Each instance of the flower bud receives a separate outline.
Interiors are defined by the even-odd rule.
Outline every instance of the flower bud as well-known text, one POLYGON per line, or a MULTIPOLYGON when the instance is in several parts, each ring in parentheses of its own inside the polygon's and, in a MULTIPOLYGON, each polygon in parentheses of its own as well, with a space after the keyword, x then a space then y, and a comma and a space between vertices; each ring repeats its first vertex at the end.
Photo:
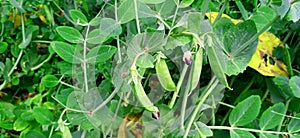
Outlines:
POLYGON ((187 52, 184 52, 183 59, 183 63, 184 61, 187 65, 191 65, 193 61, 192 59, 192 55, 190 51, 185 51, 187 52))

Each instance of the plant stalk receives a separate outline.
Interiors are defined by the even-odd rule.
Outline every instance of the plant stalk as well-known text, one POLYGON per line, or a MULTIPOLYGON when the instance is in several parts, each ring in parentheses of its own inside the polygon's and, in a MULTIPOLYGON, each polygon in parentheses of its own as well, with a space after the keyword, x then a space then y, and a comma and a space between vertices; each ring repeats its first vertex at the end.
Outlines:
POLYGON ((182 71, 178 82, 176 87, 176 91, 174 93, 170 103, 169 104, 169 108, 172 109, 178 96, 178 94, 180 90, 182 83, 187 71, 188 67, 189 66, 185 64, 182 71))
POLYGON ((135 12, 136 22, 138 33, 139 34, 141 34, 140 26, 138 13, 138 9, 137 0, 134 0, 134 6, 135 12))
POLYGON ((248 128, 240 128, 236 127, 222 126, 209 126, 207 127, 211 129, 226 130, 238 130, 251 132, 260 133, 274 134, 281 135, 290 135, 288 134, 290 133, 286 132, 270 131, 260 130, 248 128))
POLYGON ((202 96, 201 94, 200 100, 191 117, 188 123, 186 130, 185 130, 183 138, 187 138, 188 134, 193 123, 195 119, 203 104, 208 97, 212 92, 216 86, 217 86, 219 82, 216 78, 216 76, 213 76, 210 82, 206 88, 203 92, 204 92, 202 96))

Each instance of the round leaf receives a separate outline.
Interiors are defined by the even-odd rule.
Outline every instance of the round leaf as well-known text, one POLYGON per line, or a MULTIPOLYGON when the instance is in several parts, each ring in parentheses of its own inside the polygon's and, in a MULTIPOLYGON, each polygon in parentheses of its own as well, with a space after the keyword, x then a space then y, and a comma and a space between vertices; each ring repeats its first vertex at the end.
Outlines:
POLYGON ((60 36, 67 41, 71 43, 82 43, 83 41, 83 37, 79 31, 72 27, 66 26, 60 26, 56 28, 57 31, 60 36))
POLYGON ((230 114, 229 118, 229 122, 231 126, 243 126, 251 122, 256 118, 259 113, 261 105, 261 101, 259 96, 255 95, 251 96, 241 102, 234 108, 230 114))
POLYGON ((51 45, 54 51, 65 61, 69 63, 81 63, 82 59, 82 56, 78 54, 75 54, 75 47, 69 44, 64 42, 54 41, 50 43, 52 44, 51 45))
POLYGON ((297 22, 300 18, 300 13, 299 15, 300 9, 300 1, 296 1, 298 2, 294 2, 291 6, 289 11, 288 14, 287 18, 290 20, 294 21, 292 22, 297 22))
POLYGON ((47 109, 42 107, 36 106, 33 109, 33 115, 38 123, 45 125, 50 125, 54 119, 54 117, 52 113, 53 112, 51 112, 47 109))
POLYGON ((225 70, 227 75, 236 75, 244 71, 246 68, 256 50, 257 45, 258 41, 258 37, 255 37, 256 33, 256 30, 255 25, 253 21, 248 20, 231 27, 225 34, 225 36, 223 40, 221 35, 220 37, 219 35, 219 40, 222 40, 224 45, 224 49, 226 50, 226 55, 227 56, 223 57, 226 61, 226 68, 225 70), (253 37, 253 41, 249 42, 253 37))
POLYGON ((86 17, 82 12, 78 10, 73 9, 69 11, 70 15, 70 16, 74 22, 82 24, 87 24, 88 22, 88 21, 86 17))
POLYGON ((154 66, 153 62, 154 64, 154 57, 149 54, 145 54, 141 56, 138 58, 138 59, 136 63, 138 67, 145 68, 153 68, 154 66))
POLYGON ((25 129, 29 124, 28 122, 23 120, 20 118, 18 118, 14 123, 14 130, 19 131, 21 131, 25 129))
POLYGON ((276 17, 276 15, 277 15, 275 10, 269 7, 265 6, 261 6, 257 11, 257 13, 255 15, 251 16, 251 21, 252 19, 255 23, 258 31, 260 31, 262 29, 276 17))
POLYGON ((112 46, 106 45, 102 45, 104 46, 99 46, 92 49, 91 49, 87 55, 87 59, 88 63, 101 63, 105 62, 111 58, 115 53, 117 50, 117 48, 112 46))
POLYGON ((292 133, 299 132, 300 130, 300 113, 299 113, 294 117, 296 118, 292 118, 288 125, 288 132, 292 133))
POLYGON ((157 4, 165 2, 167 0, 139 0, 139 1, 144 3, 147 4, 157 4))
POLYGON ((266 130, 271 129, 277 126, 281 123, 281 121, 284 116, 280 115, 280 114, 285 114, 285 105, 282 103, 278 103, 264 111, 260 119, 259 124, 259 125, 262 130, 266 130), (279 114, 275 114, 277 113, 281 113, 279 114))
POLYGON ((5 52, 7 50, 8 44, 5 42, 0 42, 0 54, 5 52))
POLYGON ((233 138, 255 138, 255 136, 249 132, 248 131, 236 130, 230 130, 230 137, 233 138))
POLYGON ((292 92, 295 97, 300 98, 300 77, 296 76, 294 76, 290 79, 289 83, 290 89, 291 87, 292 92))
POLYGON ((41 83, 47 87, 52 88, 50 87, 55 87, 58 83, 58 79, 53 75, 46 75, 48 76, 44 76, 41 80, 41 83))

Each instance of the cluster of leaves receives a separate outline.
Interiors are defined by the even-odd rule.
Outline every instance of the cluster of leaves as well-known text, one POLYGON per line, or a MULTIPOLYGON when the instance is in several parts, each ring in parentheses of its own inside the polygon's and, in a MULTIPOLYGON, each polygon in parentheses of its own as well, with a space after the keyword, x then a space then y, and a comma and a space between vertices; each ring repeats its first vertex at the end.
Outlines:
POLYGON ((195 0, 146 0, 94 1, 84 0, 70 1, 46 0, 40 1, 0 0, 1 9, 0 34, 0 97, 0 137, 141 137, 231 137, 278 137, 282 136, 299 137, 300 125, 300 84, 299 71, 300 63, 298 58, 300 43, 299 15, 300 1, 280 0, 241 1, 195 0))

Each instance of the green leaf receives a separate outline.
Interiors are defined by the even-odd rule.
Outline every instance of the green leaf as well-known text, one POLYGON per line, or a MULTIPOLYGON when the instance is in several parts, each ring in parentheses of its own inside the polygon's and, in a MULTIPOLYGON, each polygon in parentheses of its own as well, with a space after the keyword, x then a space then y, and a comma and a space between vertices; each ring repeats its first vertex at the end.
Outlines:
POLYGON ((81 63, 82 59, 82 56, 77 53, 76 55, 75 51, 75 47, 67 43, 58 41, 52 41, 51 44, 50 44, 54 51, 65 61, 69 63, 81 63))
POLYGON ((41 79, 41 83, 47 87, 51 88, 56 86, 58 83, 58 79, 53 75, 47 75, 45 76, 41 79))
POLYGON ((22 136, 25 138, 47 138, 42 132, 33 130, 28 130, 30 131, 22 131, 23 134, 23 132, 26 133, 22 136))
POLYGON ((182 0, 179 5, 179 8, 185 8, 191 5, 194 1, 195 0, 182 0))
POLYGON ((200 130, 200 132, 198 130, 198 134, 199 132, 201 137, 202 136, 207 137, 212 137, 213 135, 213 133, 211 129, 210 128, 209 129, 207 125, 199 121, 197 122, 196 123, 200 130))
POLYGON ((66 26, 60 26, 56 28, 57 31, 60 36, 67 41, 71 43, 82 43, 83 41, 83 37, 79 31, 72 27, 66 26))
POLYGON ((69 10, 70 16, 74 22, 82 24, 87 24, 88 22, 88 21, 86 17, 81 11, 73 9, 72 9, 70 11, 69 10))
POLYGON ((295 97, 300 98, 300 77, 298 76, 294 76, 290 79, 289 83, 290 89, 291 87, 292 92, 295 97))
POLYGON ((214 31, 217 37, 214 38, 214 42, 216 47, 216 52, 217 52, 220 59, 224 60, 225 64, 223 70, 224 68, 225 73, 230 76, 233 75, 237 75, 245 70, 246 70, 247 66, 256 50, 256 48, 258 43, 258 39, 259 38, 255 37, 257 31, 256 30, 254 22, 250 20, 245 21, 236 25, 232 23, 227 19, 221 18, 216 24, 214 28, 214 31), (249 43, 249 41, 254 37, 253 41, 249 43))
POLYGON ((52 124, 53 120, 54 120, 54 116, 53 116, 52 112, 45 108, 37 106, 36 105, 33 109, 33 115, 38 123, 45 125, 49 125, 52 124))
POLYGON ((20 49, 24 49, 30 44, 32 36, 32 33, 31 33, 27 35, 25 39, 26 40, 21 41, 23 42, 18 45, 18 46, 20 49))
POLYGON ((87 42, 91 44, 100 44, 104 42, 108 39, 114 36, 119 36, 117 35, 121 34, 122 30, 121 26, 114 20, 109 18, 102 18, 99 23, 100 23, 100 27, 89 32, 87 42))
POLYGON ((13 76, 12 79, 11 83, 12 81, 12 85, 19 85, 20 81, 20 78, 18 77, 13 76))
POLYGON ((289 96, 293 96, 292 90, 291 89, 289 85, 289 78, 285 76, 281 75, 282 76, 275 76, 277 77, 273 78, 273 82, 278 86, 280 90, 289 96))
POLYGON ((1 128, 9 130, 13 130, 13 122, 12 122, 9 120, 5 120, 0 122, 0 126, 1 128))
POLYGON ((202 16, 201 14, 197 12, 193 12, 188 14, 187 23, 186 27, 188 32, 191 32, 197 35, 197 37, 199 37, 198 35, 200 34, 204 34, 212 31, 212 28, 210 22, 208 20, 204 20, 203 21, 202 16))
POLYGON ((290 134, 289 137, 292 138, 300 138, 300 134, 290 134))
POLYGON ((231 126, 243 126, 248 124, 254 120, 258 115, 260 110, 261 104, 261 100, 259 96, 255 95, 254 95, 252 96, 251 96, 239 103, 237 105, 232 111, 229 116, 229 122, 231 126))
POLYGON ((259 138, 279 138, 279 136, 277 135, 265 133, 260 133, 259 136, 259 138))
POLYGON ((16 121, 15 119, 14 125, 13 129, 14 127, 14 130, 18 131, 22 131, 23 130, 29 126, 29 123, 28 122, 23 120, 24 119, 19 118, 18 117, 16 121))
POLYGON ((226 68, 225 65, 226 65, 224 59, 220 58, 221 56, 222 58, 222 53, 224 56, 224 53, 220 51, 222 50, 217 50, 218 46, 217 48, 213 43, 217 41, 212 42, 213 36, 207 35, 206 53, 207 53, 210 65, 211 68, 213 72, 216 76, 219 81, 228 88, 230 88, 229 87, 225 73, 224 69, 226 68))
POLYGON ((165 2, 160 4, 155 5, 155 8, 158 13, 158 15, 162 16, 163 17, 167 17, 173 14, 175 9, 176 9, 176 5, 174 1, 175 0, 165 0, 165 2))
POLYGON ((136 55, 141 53, 145 50, 143 49, 147 49, 149 53, 154 53, 159 51, 163 51, 163 47, 164 37, 165 34, 161 32, 145 32, 134 36, 134 38, 129 42, 127 52, 128 56, 132 59, 134 59, 136 55))
POLYGON ((157 4, 165 2, 167 0, 137 0, 146 4, 157 4))
POLYGON ((282 103, 278 103, 276 104, 264 111, 259 121, 259 125, 261 129, 262 130, 266 130, 271 129, 281 124, 281 121, 284 116, 279 114, 285 114, 286 109, 284 104, 282 103))
POLYGON ((230 138, 255 138, 255 136, 249 132, 248 131, 236 130, 230 130, 230 138))
POLYGON ((240 23, 236 26, 231 27, 226 33, 224 38, 223 43, 227 52, 227 57, 222 57, 226 59, 226 74, 230 76, 231 75, 236 75, 246 70, 246 68, 256 50, 257 44, 258 44, 258 40, 257 36, 251 43, 248 43, 249 40, 256 35, 256 29, 254 24, 255 23, 249 20, 241 23, 240 23))
POLYGON ((278 0, 281 2, 279 2, 280 4, 271 3, 271 7, 276 10, 277 14, 280 15, 281 18, 284 18, 288 12, 290 8, 290 1, 288 0, 278 0))
POLYGON ((0 54, 4 53, 6 51, 8 46, 7 42, 0 42, 0 54))
POLYGON ((102 18, 98 17, 96 17, 92 19, 89 23, 89 25, 94 26, 98 26, 99 25, 102 18))
MULTIPOLYGON (((118 8, 118 18, 121 24, 127 23, 128 22, 136 18, 135 15, 135 9, 134 2, 131 0, 124 0, 118 8)), ((138 1, 137 0, 137 4, 138 14, 139 18, 153 17, 155 16, 155 12, 148 6, 145 4, 138 1)))
POLYGON ((12 64, 10 58, 6 58, 5 65, 5 69, 4 67, 3 73, 4 77, 3 75, 5 81, 10 82, 11 80, 10 76, 8 76, 8 74, 12 68, 12 64))
POLYGON ((154 58, 152 55, 148 54, 143 54, 143 55, 139 57, 136 63, 137 66, 143 68, 152 68, 154 67, 154 63, 153 65, 155 59, 154 58))
POLYGON ((34 117, 32 112, 26 111, 28 112, 23 112, 20 117, 21 117, 22 120, 26 121, 30 121, 34 120, 34 117))
POLYGON ((105 62, 111 58, 115 53, 117 50, 117 48, 113 46, 105 45, 101 45, 103 46, 98 46, 90 50, 87 55, 87 62, 90 63, 101 63, 105 62))
POLYGON ((291 133, 295 133, 300 131, 300 113, 296 114, 294 118, 292 118, 288 125, 288 132, 291 133))
POLYGON ((267 6, 260 6, 255 15, 251 16, 251 18, 250 19, 254 21, 256 25, 257 31, 259 31, 272 21, 277 15, 275 11, 271 8, 267 6))
MULTIPOLYGON (((101 125, 112 125, 112 127, 116 127, 121 121, 121 119, 114 119, 114 113, 109 110, 107 106, 105 106, 93 114, 89 115, 85 113, 67 112, 67 116, 71 123, 72 121, 72 125, 80 125, 82 129, 87 130, 88 130, 92 129, 101 125)), ((93 110, 103 102, 100 93, 97 89, 90 89, 88 93, 77 91, 73 91, 68 97, 67 106, 71 108, 83 111, 91 111, 93 110)))
POLYGON ((191 42, 192 41, 192 37, 189 35, 182 34, 178 35, 168 36, 167 44, 165 45, 165 49, 168 50, 174 49, 178 46, 183 46, 191 42))
POLYGON ((25 13, 25 11, 22 6, 23 5, 21 5, 15 0, 10 0, 10 2, 14 7, 18 9, 18 11, 22 12, 20 13, 25 13))
POLYGON ((300 11, 300 1, 296 1, 298 2, 294 2, 291 6, 289 11, 287 15, 287 19, 290 20, 294 21, 292 22, 297 22, 300 18, 300 13, 299 15, 300 11))
POLYGON ((88 33, 87 42, 91 44, 100 44, 104 42, 105 40, 105 36, 102 36, 101 33, 100 29, 96 29, 92 30, 92 31, 88 33))

